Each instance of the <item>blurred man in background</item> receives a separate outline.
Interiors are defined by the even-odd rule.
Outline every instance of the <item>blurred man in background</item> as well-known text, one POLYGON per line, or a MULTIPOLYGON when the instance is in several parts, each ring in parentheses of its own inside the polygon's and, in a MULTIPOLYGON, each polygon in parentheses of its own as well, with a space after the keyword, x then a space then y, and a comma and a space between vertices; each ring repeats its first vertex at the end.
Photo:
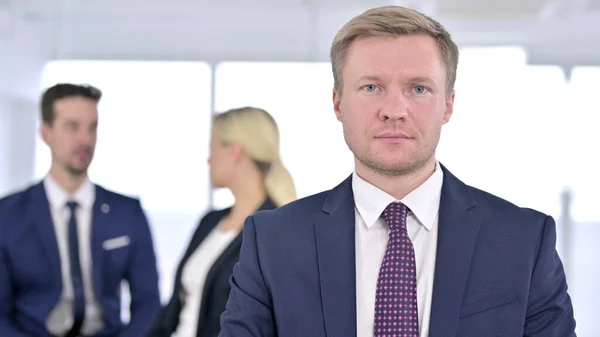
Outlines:
POLYGON ((160 309, 158 275, 150 229, 139 201, 107 190, 92 183, 87 174, 96 147, 98 120, 98 104, 102 93, 94 87, 69 84, 58 84, 48 89, 43 95, 41 105, 41 137, 51 150, 52 160, 50 171, 43 181, 0 200, 0 333, 1 337, 52 336, 108 336, 137 337, 145 335, 160 309), (126 327, 121 321, 121 283, 124 279, 128 282, 131 295, 130 322, 126 327))

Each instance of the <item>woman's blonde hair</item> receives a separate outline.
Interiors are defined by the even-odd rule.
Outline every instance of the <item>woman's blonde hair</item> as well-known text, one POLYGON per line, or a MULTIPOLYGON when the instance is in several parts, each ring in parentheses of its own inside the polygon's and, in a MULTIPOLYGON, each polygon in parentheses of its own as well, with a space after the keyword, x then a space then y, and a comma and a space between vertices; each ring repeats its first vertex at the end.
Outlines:
POLYGON ((273 117, 265 110, 253 107, 244 107, 229 110, 214 117, 212 129, 215 137, 224 144, 238 143, 243 147, 246 153, 263 173, 265 178, 265 187, 269 198, 279 207, 297 199, 296 189, 292 178, 289 172, 283 165, 280 158, 280 139, 278 126, 273 117))

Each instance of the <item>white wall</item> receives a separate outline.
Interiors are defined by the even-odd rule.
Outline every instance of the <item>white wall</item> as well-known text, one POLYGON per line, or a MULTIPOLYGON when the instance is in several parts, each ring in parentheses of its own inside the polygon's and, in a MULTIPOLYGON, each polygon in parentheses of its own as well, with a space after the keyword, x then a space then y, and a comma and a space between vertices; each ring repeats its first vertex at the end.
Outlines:
POLYGON ((10 169, 10 158, 11 136, 9 132, 10 131, 11 117, 9 110, 9 103, 7 97, 0 96, 0 196, 5 194, 9 191, 10 185, 9 186, 10 177, 8 173, 10 169))
POLYGON ((49 31, 47 25, 43 24, 34 25, 11 16, 9 11, 4 10, 0 18, 0 188, 0 196, 31 182, 33 171, 34 143, 31 138, 35 131, 35 124, 41 72, 50 54, 48 36, 49 31))
POLYGON ((21 188, 30 183, 33 175, 34 151, 34 140, 31 136, 36 132, 35 128, 36 108, 32 101, 23 99, 15 98, 11 99, 0 95, 0 196, 4 195, 16 189, 21 188))

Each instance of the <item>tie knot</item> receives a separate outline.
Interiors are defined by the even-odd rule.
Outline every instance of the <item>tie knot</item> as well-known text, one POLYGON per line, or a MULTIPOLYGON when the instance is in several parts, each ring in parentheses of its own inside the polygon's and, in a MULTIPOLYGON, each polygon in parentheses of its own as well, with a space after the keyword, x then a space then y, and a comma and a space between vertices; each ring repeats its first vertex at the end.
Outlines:
POLYGON ((73 212, 74 212, 78 206, 78 203, 75 201, 68 201, 66 204, 72 213, 73 212))
POLYGON ((406 230, 406 221, 407 217, 408 209, 403 203, 397 202, 393 202, 387 206, 383 213, 383 216, 391 231, 406 230))

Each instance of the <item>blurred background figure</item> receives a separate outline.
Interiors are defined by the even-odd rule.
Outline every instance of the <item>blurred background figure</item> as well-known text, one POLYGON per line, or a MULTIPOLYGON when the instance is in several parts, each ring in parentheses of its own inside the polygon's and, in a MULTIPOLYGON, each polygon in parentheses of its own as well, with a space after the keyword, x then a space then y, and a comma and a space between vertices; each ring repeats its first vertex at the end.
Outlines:
POLYGON ((279 131, 275 120, 264 110, 252 107, 246 107, 230 110, 215 117, 211 133, 209 166, 211 183, 214 187, 229 189, 235 198, 234 206, 228 208, 209 212, 202 218, 180 263, 176 274, 173 294, 168 304, 162 311, 148 336, 153 337, 217 337, 220 330, 220 315, 224 311, 230 289, 229 278, 238 259, 242 241, 241 232, 245 218, 257 211, 273 209, 296 199, 296 193, 292 177, 281 162, 279 147, 279 131))
POLYGON ((87 172, 93 157, 97 138, 98 114, 97 105, 102 95, 95 87, 69 84, 58 84, 48 89, 43 95, 41 105, 41 137, 51 150, 52 158, 50 170, 43 181, 0 200, 0 335, 5 337, 46 336, 125 336, 136 337, 145 334, 160 308, 157 268, 149 226, 139 201, 107 190, 90 182, 87 172), (131 321, 125 326, 121 321, 121 283, 124 279, 128 282, 131 295, 131 321))

